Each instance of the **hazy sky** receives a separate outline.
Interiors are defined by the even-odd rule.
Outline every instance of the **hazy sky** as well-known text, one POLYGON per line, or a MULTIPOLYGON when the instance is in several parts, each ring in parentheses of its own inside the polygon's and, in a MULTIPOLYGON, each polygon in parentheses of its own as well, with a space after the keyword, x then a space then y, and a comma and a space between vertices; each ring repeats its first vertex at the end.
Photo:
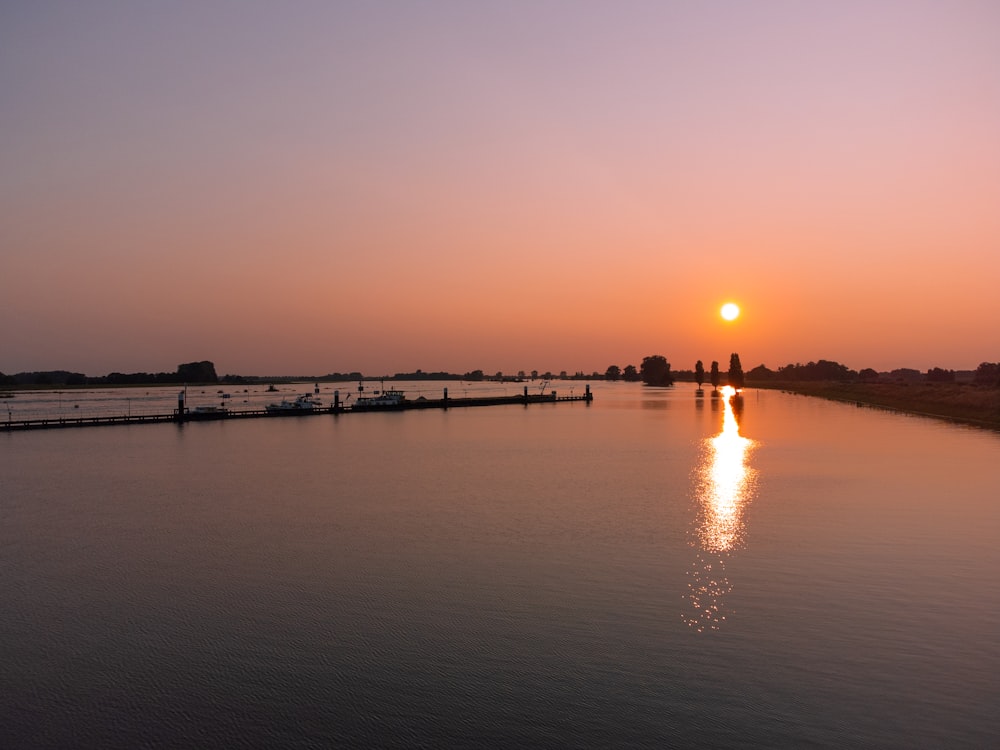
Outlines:
POLYGON ((172 371, 181 362, 211 358, 221 374, 311 374, 355 370, 374 375, 414 370, 600 370, 663 353, 677 370, 739 352, 745 368, 831 358, 855 368, 971 368, 1000 354, 1000 3, 955 1, 558 2, 464 2, 27 1, 0 4, 0 372, 63 368, 86 373, 172 371), (740 320, 725 324, 717 310, 728 299, 744 308, 740 320))

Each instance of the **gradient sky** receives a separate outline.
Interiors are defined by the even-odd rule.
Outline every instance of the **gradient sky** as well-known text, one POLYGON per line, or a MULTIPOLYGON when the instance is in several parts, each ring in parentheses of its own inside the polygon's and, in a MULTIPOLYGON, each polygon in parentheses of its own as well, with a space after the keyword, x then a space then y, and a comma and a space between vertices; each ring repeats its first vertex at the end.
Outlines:
POLYGON ((64 369, 87 373, 173 371, 178 363, 210 358, 221 374, 313 374, 357 370, 372 376, 414 370, 601 370, 661 353, 679 370, 739 352, 745 368, 833 358, 852 368, 972 368, 1000 357, 1000 2, 988 1, 532 2, 204 2, 4 2, 0 12, 0 372, 64 369), (734 324, 721 321, 719 307, 731 299, 745 312, 734 324))

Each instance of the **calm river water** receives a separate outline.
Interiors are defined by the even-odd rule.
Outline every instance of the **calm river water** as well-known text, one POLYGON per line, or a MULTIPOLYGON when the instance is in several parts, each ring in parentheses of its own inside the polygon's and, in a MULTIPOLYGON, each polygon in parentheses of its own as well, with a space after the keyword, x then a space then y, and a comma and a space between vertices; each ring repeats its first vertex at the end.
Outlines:
MULTIPOLYGON (((593 404, 574 403, 0 433, 0 748, 360 747, 951 748, 997 746, 1000 728, 1000 435, 976 429, 768 391, 748 391, 739 420, 723 401, 696 398, 690 383, 666 390, 596 382, 593 404)), ((59 408, 88 409, 89 395, 59 396, 59 408)), ((30 408, 20 394, 10 402, 21 414, 30 408)), ((175 388, 146 398, 176 399, 175 388)))

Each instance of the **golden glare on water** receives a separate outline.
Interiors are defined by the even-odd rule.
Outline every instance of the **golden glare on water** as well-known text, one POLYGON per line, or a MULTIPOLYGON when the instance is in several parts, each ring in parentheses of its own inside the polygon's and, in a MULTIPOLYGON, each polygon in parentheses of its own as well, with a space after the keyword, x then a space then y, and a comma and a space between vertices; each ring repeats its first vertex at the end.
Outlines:
POLYGON ((756 442, 740 434, 738 418, 743 399, 730 385, 721 389, 724 411, 722 429, 718 434, 707 440, 701 463, 698 468, 696 538, 698 553, 690 573, 688 599, 692 611, 684 617, 690 626, 700 631, 707 629, 717 630, 726 618, 725 596, 733 589, 725 570, 725 561, 729 554, 743 546, 746 536, 744 514, 753 496, 755 473, 748 465, 748 457, 756 442))
POLYGON ((711 439, 706 463, 702 467, 705 480, 701 500, 703 520, 699 530, 699 539, 703 549, 714 552, 728 551, 739 545, 743 538, 743 526, 742 515, 749 498, 750 486, 753 475, 746 462, 748 450, 754 445, 753 441, 741 435, 733 402, 736 391, 729 385, 722 389, 724 412, 722 431, 711 439))

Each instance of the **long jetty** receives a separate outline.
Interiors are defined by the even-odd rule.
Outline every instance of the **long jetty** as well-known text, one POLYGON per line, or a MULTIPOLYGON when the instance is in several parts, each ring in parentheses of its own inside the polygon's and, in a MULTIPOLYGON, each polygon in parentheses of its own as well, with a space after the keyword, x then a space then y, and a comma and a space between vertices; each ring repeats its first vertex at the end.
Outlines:
POLYGON ((530 394, 526 386, 523 394, 499 396, 450 397, 445 387, 443 397, 439 399, 420 398, 412 400, 404 399, 398 403, 360 408, 341 402, 337 392, 332 406, 307 409, 222 409, 203 411, 189 409, 181 402, 170 414, 73 417, 58 417, 0 421, 0 431, 5 432, 44 429, 122 425, 216 421, 237 419, 303 417, 327 414, 340 415, 353 413, 390 412, 423 409, 443 409, 485 406, 520 405, 572 402, 592 402, 593 394, 588 383, 583 395, 558 396, 556 390, 548 393, 530 394))

